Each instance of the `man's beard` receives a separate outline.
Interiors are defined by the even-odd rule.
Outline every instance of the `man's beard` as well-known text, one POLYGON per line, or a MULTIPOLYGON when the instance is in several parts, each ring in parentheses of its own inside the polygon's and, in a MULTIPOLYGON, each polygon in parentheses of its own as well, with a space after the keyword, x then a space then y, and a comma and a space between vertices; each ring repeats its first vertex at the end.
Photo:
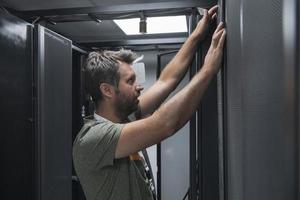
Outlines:
POLYGON ((128 116, 134 112, 138 110, 138 100, 135 98, 131 97, 131 98, 121 93, 118 93, 118 97, 116 103, 116 114, 123 120, 127 119, 128 116))

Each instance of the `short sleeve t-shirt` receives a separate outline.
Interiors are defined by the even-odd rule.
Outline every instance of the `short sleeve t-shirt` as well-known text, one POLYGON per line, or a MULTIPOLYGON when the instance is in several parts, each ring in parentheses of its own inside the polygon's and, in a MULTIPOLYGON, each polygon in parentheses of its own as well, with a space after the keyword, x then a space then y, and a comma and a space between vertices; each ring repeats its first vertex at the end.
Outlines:
POLYGON ((85 124, 75 139, 73 146, 73 158, 75 170, 78 176, 83 189, 86 196, 87 200, 153 200, 152 192, 149 187, 144 168, 143 162, 140 160, 133 160, 128 157, 117 159, 114 158, 117 144, 124 124, 117 124, 105 119, 100 121, 95 120, 92 116, 85 120, 85 124))

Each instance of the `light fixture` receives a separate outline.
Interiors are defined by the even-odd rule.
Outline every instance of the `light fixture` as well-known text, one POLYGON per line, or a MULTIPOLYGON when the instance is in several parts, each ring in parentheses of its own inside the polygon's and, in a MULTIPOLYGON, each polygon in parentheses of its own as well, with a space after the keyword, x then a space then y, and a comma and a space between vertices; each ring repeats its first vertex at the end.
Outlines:
POLYGON ((126 35, 138 35, 142 33, 140 32, 147 32, 147 34, 155 34, 172 33, 187 32, 187 22, 185 14, 180 16, 175 16, 153 17, 148 17, 145 21, 146 27, 145 25, 146 30, 144 29, 146 31, 141 30, 142 27, 140 26, 141 22, 141 18, 135 18, 127 19, 113 20, 120 28, 126 35))
POLYGON ((141 16, 139 24, 139 32, 143 34, 146 34, 147 32, 147 23, 146 19, 147 20, 144 14, 144 12, 141 12, 140 14, 141 16))

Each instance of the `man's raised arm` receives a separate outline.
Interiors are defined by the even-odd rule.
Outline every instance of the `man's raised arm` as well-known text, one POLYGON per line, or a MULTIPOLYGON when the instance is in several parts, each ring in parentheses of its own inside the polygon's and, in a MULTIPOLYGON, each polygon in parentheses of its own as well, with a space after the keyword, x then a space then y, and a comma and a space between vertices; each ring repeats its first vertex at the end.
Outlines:
POLYGON ((200 41, 204 39, 208 28, 211 21, 215 19, 218 7, 214 5, 209 11, 205 10, 205 14, 199 22, 196 28, 183 45, 175 56, 164 69, 156 83, 151 87, 139 98, 140 102, 140 109, 142 117, 147 115, 153 113, 177 86, 182 78, 186 72, 193 58, 197 48, 200 41))
POLYGON ((193 78, 187 86, 186 86, 179 92, 164 104, 155 112, 150 117, 126 124, 123 128, 117 145, 117 147, 114 157, 119 158, 127 156, 159 142, 175 133, 179 129, 189 120, 197 108, 204 93, 214 75, 218 72, 221 63, 226 32, 221 23, 214 33, 211 45, 205 58, 204 64, 202 68, 193 78))

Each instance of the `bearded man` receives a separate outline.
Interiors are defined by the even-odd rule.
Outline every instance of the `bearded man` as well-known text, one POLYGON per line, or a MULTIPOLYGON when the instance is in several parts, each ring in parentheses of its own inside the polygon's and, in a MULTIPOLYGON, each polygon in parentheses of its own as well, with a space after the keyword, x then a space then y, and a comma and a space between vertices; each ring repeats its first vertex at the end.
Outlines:
POLYGON ((86 196, 87 200, 151 200, 156 199, 153 188, 145 169, 146 164, 139 151, 158 143, 174 134, 189 121, 199 105, 202 97, 211 80, 218 71, 221 64, 224 43, 226 33, 222 23, 215 30, 210 47, 205 58, 205 61, 201 69, 186 86, 169 100, 163 104, 162 103, 176 87, 186 72, 200 42, 204 39, 209 25, 216 17, 217 7, 215 6, 205 13, 195 29, 176 55, 164 69, 156 83, 140 96, 143 87, 136 81, 136 76, 131 66, 136 57, 131 51, 116 51, 92 52, 88 57, 86 67, 88 92, 92 97, 96 107, 94 115, 85 119, 85 124, 74 141, 73 154, 74 166, 86 196), (138 119, 134 121, 129 121, 128 116, 134 112, 138 119))

